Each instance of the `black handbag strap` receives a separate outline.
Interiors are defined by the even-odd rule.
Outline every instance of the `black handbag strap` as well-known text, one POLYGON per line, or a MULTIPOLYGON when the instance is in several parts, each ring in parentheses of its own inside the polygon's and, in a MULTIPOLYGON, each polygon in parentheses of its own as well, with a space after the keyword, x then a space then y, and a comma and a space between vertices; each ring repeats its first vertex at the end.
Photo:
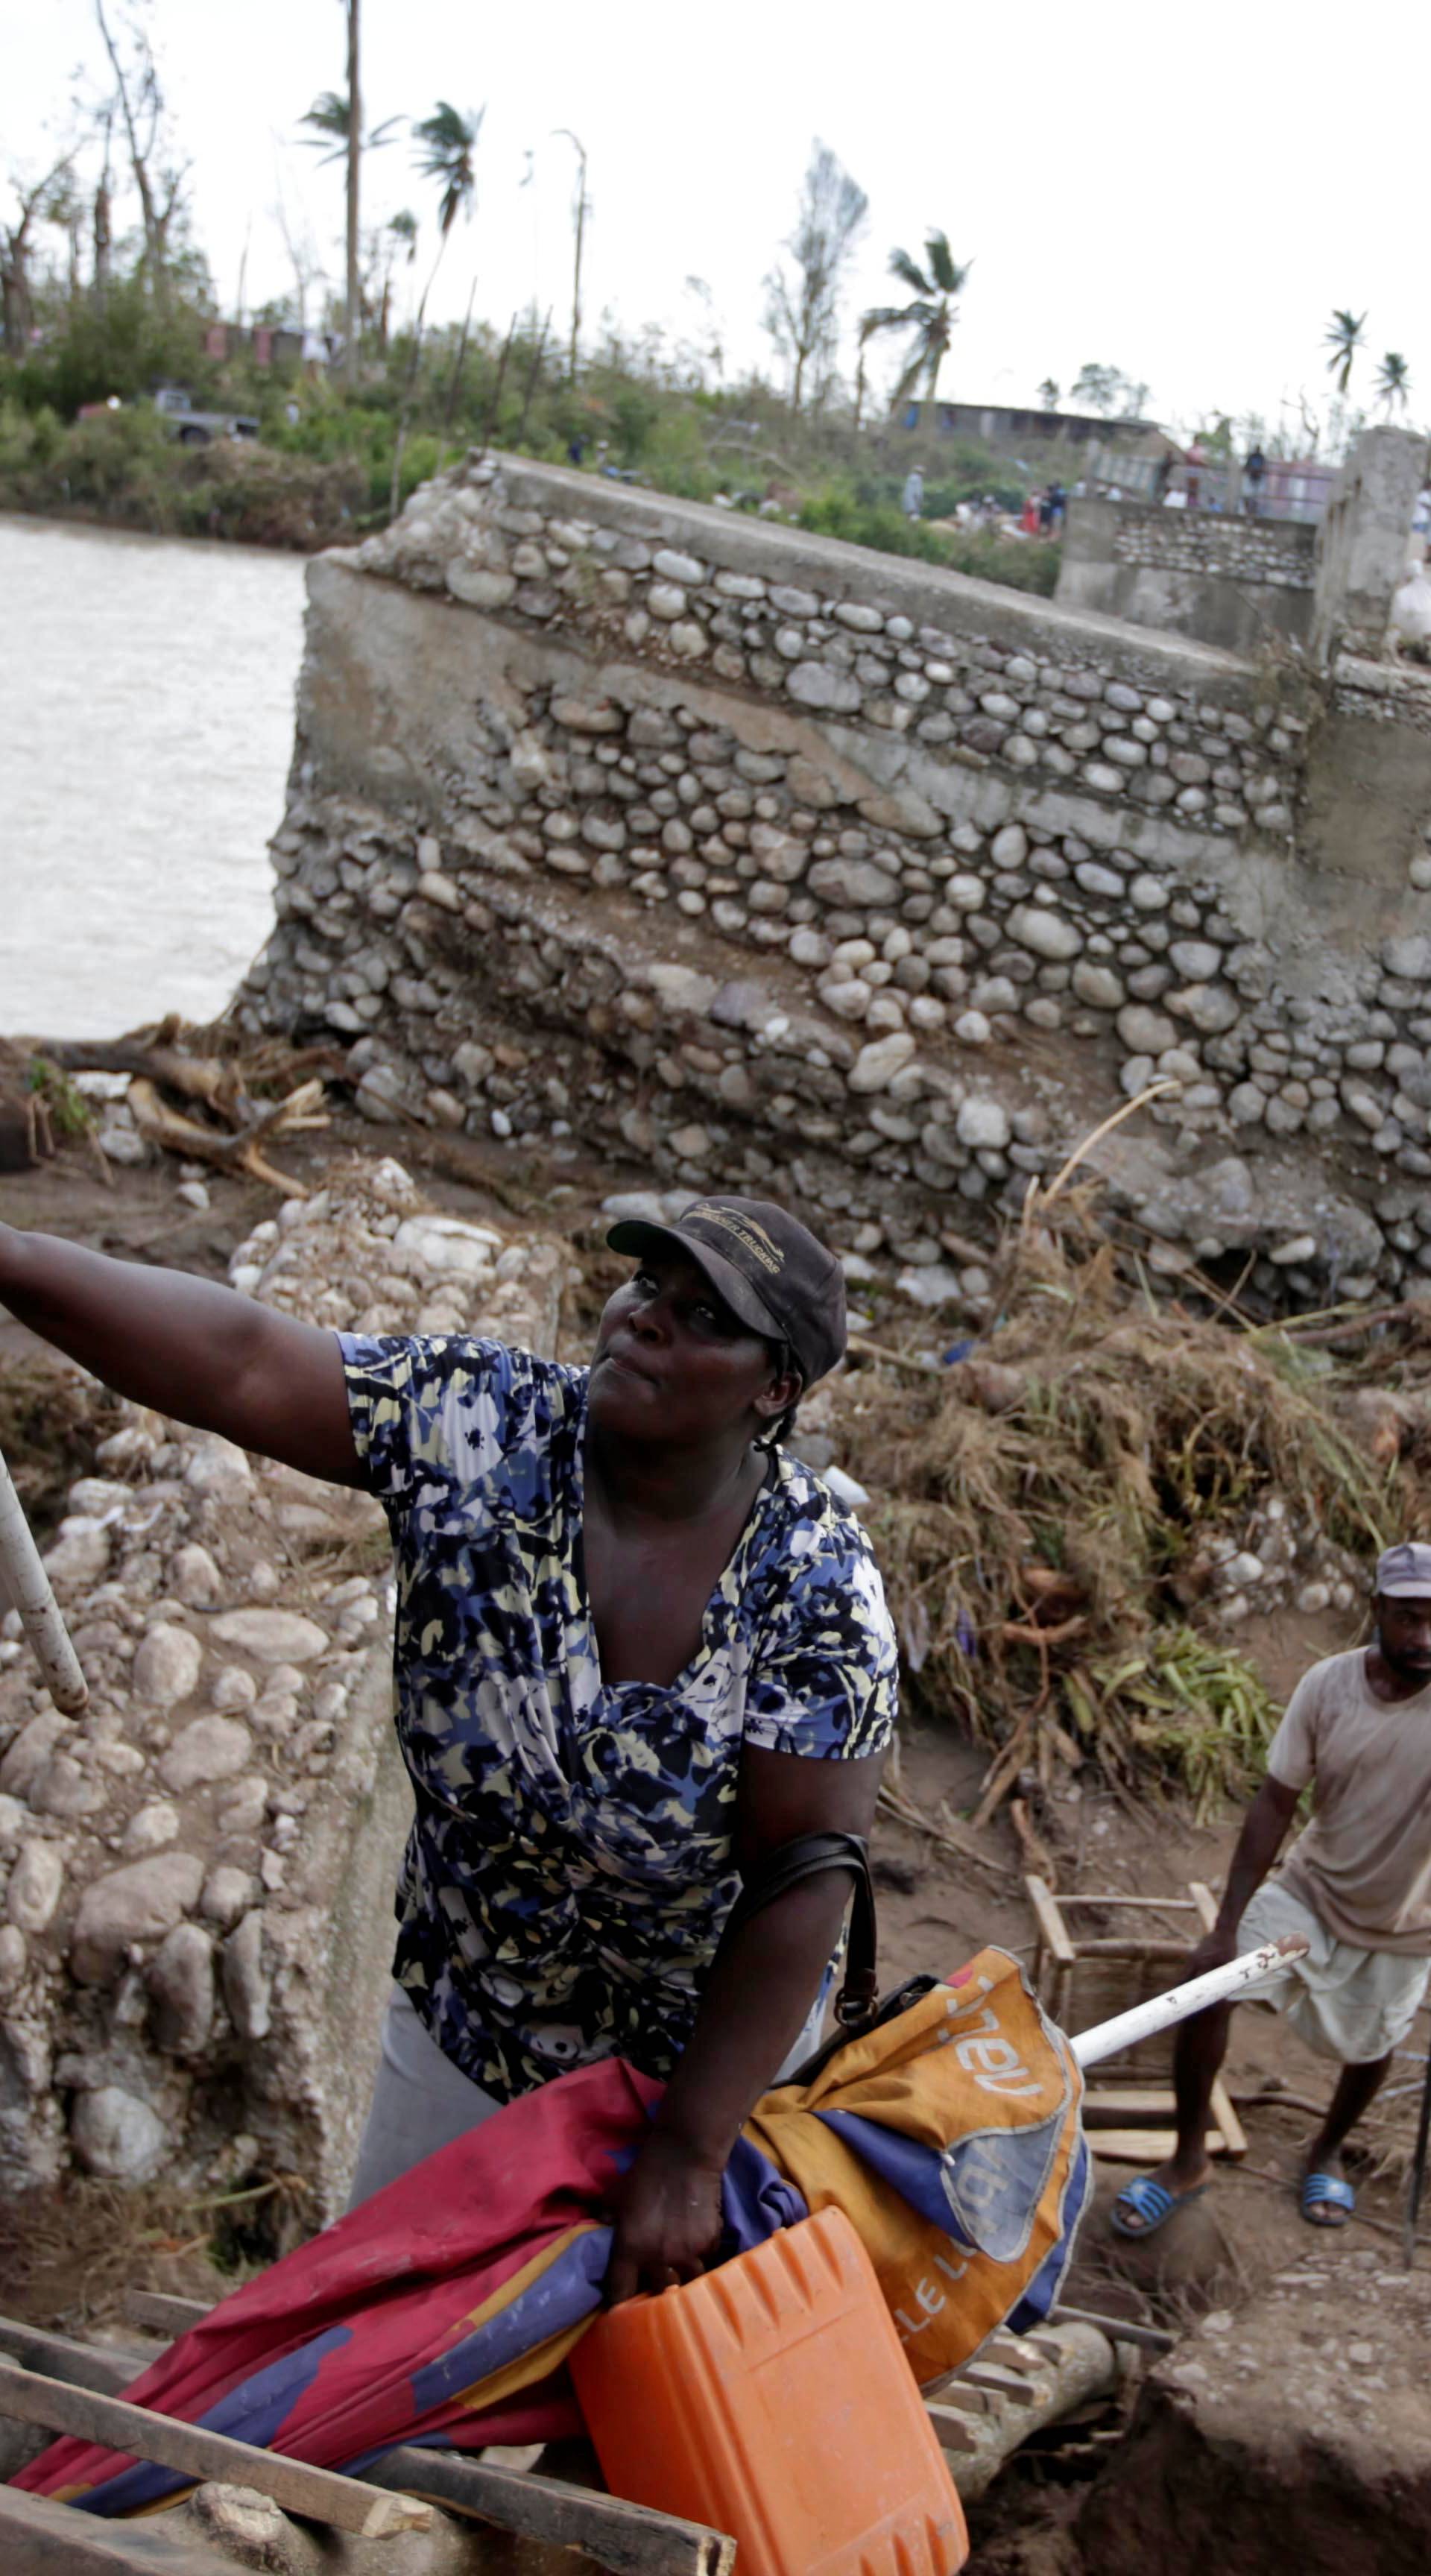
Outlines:
POLYGON ((854 1888, 844 1979, 833 2010, 843 2035, 867 2022, 877 2002, 877 1939, 875 1901, 866 1839, 849 1833, 829 1830, 796 1836, 771 1852, 744 1884, 726 1927, 735 1931, 798 1885, 833 1869, 850 1873, 854 1888))

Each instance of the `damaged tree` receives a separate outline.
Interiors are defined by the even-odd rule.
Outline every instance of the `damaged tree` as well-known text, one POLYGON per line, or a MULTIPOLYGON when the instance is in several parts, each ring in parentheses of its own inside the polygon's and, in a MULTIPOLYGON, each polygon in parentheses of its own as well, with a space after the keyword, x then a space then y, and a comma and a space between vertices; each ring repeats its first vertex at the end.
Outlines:
POLYGON ((800 412, 810 376, 814 376, 816 401, 824 396, 833 371, 838 341, 840 292, 845 272, 868 213, 868 199, 834 153, 817 139, 803 179, 795 229, 783 247, 789 258, 780 260, 765 279, 767 302, 763 325, 792 369, 791 407, 800 412))
POLYGON ((116 83, 116 101, 127 139, 131 168, 141 207, 147 270, 156 304, 163 310, 168 302, 172 231, 181 206, 189 164, 175 165, 167 156, 166 103, 152 45, 144 28, 132 21, 127 30, 133 56, 127 68, 105 12, 104 0, 95 0, 97 20, 116 83))
POLYGON ((66 154, 38 181, 28 187, 13 181, 18 204, 17 217, 0 231, 0 308, 3 312, 3 344, 7 357, 21 359, 28 347, 34 319, 31 268, 36 224, 48 219, 71 168, 73 154, 66 154))

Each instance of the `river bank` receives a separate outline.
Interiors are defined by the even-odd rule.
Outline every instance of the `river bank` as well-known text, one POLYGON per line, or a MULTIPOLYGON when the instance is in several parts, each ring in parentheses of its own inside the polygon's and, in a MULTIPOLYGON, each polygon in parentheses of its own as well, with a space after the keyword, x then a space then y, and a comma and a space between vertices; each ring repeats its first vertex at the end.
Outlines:
POLYGON ((306 554, 346 541, 386 520, 386 506, 374 510, 370 474, 349 459, 321 460, 283 452, 258 441, 220 440, 199 446, 183 446, 139 414, 125 413, 62 425, 27 419, 10 411, 0 421, 0 511, 161 536, 198 538, 306 554))
MULTIPOLYGON (((319 455, 264 438, 186 446, 174 440, 152 414, 130 408, 64 425, 47 412, 32 416, 0 401, 0 511, 161 536, 218 540, 305 555, 360 540, 390 523, 396 422, 391 414, 355 416, 352 452, 319 455)), ((835 535, 880 553, 919 559, 1006 587, 1052 596, 1062 549, 1056 541, 1033 543, 983 527, 910 521, 888 490, 825 472, 783 492, 781 515, 817 533, 835 535)), ((400 501, 464 453, 463 440, 421 430, 404 443, 398 479, 400 501)), ((655 468, 637 478, 652 488, 690 496, 692 476, 688 460, 670 474, 655 468)), ((521 452, 551 459, 563 451, 541 442, 521 452)), ((697 497, 711 497, 717 485, 705 474, 697 497)))

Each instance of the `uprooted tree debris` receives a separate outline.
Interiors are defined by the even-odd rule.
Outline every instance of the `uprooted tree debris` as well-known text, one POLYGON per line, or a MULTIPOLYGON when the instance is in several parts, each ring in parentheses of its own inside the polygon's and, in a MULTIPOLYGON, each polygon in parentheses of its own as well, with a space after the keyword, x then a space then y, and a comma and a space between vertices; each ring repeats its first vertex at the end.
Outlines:
POLYGON ((289 1196, 306 1196, 306 1184, 271 1163, 268 1149, 286 1135, 327 1126, 326 1084, 342 1076, 342 1059, 327 1047, 295 1050, 279 1040, 241 1048, 216 1031, 190 1028, 174 1017, 114 1044, 46 1040, 31 1049, 9 1045, 0 1051, 0 1151, 11 1169, 47 1158, 63 1140, 82 1138, 104 1159, 102 1135, 91 1125, 88 1104, 74 1077, 93 1074, 125 1078, 124 1099, 133 1127, 148 1144, 224 1172, 244 1175, 289 1196))
POLYGON ((1431 1309, 1402 1311, 1366 1353, 1373 1316, 1339 1342, 1344 1319, 1306 1318, 1300 1328, 1197 1315, 1139 1294, 1073 1208, 1061 1235, 1035 1230, 1014 1238, 991 1304, 997 1322, 966 1356, 946 1368, 913 1353, 923 1327, 881 1326, 880 1341, 855 1340, 853 1369, 837 1400, 842 1456, 875 1497, 868 1515, 917 1697, 959 1710, 993 1756, 976 1824, 1032 1769, 1047 1788, 1059 1769, 1089 1762, 1115 1780, 1181 1782, 1205 1811, 1220 1792, 1244 1785, 1276 1722, 1272 1701, 1234 1641, 1240 1618, 1293 1596, 1352 1608, 1377 1549, 1391 1538, 1431 1531, 1431 1309))

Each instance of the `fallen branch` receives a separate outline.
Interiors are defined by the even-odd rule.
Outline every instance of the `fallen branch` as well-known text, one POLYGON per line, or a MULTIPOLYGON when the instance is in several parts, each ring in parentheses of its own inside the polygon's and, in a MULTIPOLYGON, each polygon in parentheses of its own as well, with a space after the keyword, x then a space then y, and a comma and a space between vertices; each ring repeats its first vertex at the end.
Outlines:
POLYGON ((972 1831, 979 1832, 985 1828, 1003 1800, 1013 1787, 1024 1764, 1036 1711, 1031 1707, 1020 1717, 1012 1734, 996 1756, 985 1777, 981 1799, 971 1820, 972 1831))
POLYGON ((1181 1090, 1182 1084, 1175 1078, 1163 1077, 1146 1086, 1093 1128, 1071 1153, 1047 1188, 1041 1188, 1037 1181, 1032 1182, 1025 1198, 1020 1219, 1020 1235, 1027 1238, 1065 1188, 1077 1168, 1096 1144, 1138 1110, 1165 1092, 1181 1090))
POLYGON ((922 1833, 936 1844, 982 1869, 994 1878, 1014 1881, 1019 1874, 981 1850, 970 1836, 949 1824, 937 1824, 904 1793, 886 1784, 879 1789, 878 1807, 915 1831, 922 1833))
POLYGON ((1296 1348, 1322 1347, 1361 1337, 1368 1332, 1414 1318, 1426 1319, 1427 1307, 1417 1303, 1403 1302, 1369 1311, 1341 1323, 1298 1331, 1295 1318, 1278 1328, 1296 1348))
POLYGON ((305 1111, 322 1092, 321 1083, 305 1084, 287 1100, 272 1105, 239 1134, 222 1134, 167 1108, 152 1080, 140 1076, 132 1081, 126 1098, 138 1132, 166 1150, 207 1162, 225 1173, 242 1172, 289 1196, 308 1196, 307 1185, 270 1164, 260 1150, 260 1139, 292 1123, 289 1114, 300 1101, 305 1111))
POLYGON ((1057 1880, 1056 1867, 1051 1855, 1033 1825, 1026 1800, 1022 1797, 1013 1797, 1009 1803, 1009 1815, 1019 1846, 1025 1869, 1042 1880, 1052 1892, 1056 1892, 1057 1880))
POLYGON ((846 1347, 850 1352, 903 1369, 908 1372, 923 1375, 944 1375, 940 1364, 904 1354, 861 1336, 850 1336, 846 1347))

